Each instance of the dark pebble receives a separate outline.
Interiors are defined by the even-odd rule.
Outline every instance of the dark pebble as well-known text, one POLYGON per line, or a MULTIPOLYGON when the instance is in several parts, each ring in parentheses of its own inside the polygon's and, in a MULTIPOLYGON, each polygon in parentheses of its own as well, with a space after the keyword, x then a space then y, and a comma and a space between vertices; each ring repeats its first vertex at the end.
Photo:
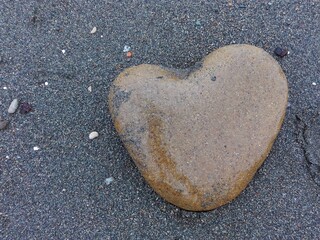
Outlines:
POLYGON ((286 56, 288 54, 288 50, 283 48, 277 47, 274 52, 277 56, 282 57, 286 56))
POLYGON ((29 103, 25 102, 23 102, 22 104, 21 102, 20 109, 20 113, 23 114, 30 113, 28 112, 32 111, 32 107, 29 103))
POLYGON ((4 130, 7 126, 9 122, 10 121, 4 120, 0 120, 0 130, 4 130))

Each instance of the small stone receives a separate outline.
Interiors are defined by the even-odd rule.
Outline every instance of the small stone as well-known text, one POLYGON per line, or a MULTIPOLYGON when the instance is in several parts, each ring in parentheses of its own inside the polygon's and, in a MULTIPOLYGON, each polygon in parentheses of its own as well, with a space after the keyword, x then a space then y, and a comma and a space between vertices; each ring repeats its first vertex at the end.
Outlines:
POLYGON ((312 82, 312 85, 315 86, 317 85, 316 82, 312 82))
POLYGON ((37 146, 33 147, 34 152, 35 151, 38 151, 40 148, 37 146))
POLYGON ((2 88, 5 90, 7 90, 7 87, 5 86, 2 88))
POLYGON ((92 34, 96 33, 97 29, 96 27, 93 27, 90 33, 92 34))
POLYGON ((105 181, 106 185, 107 185, 111 184, 114 180, 114 178, 112 177, 108 177, 110 178, 106 178, 105 181))
POLYGON ((64 55, 66 51, 67 50, 62 49, 64 50, 61 50, 64 55))
POLYGON ((204 59, 201 67, 184 78, 159 66, 147 64, 135 66, 124 70, 113 83, 109 93, 109 108, 116 130, 139 170, 153 189, 167 201, 183 209, 194 211, 210 210, 226 204, 235 198, 244 190, 266 158, 281 127, 287 106, 288 86, 286 78, 278 62, 262 49, 253 46, 236 44, 221 48, 211 53, 204 59), (216 76, 217 81, 213 81, 212 76, 216 76))
POLYGON ((92 87, 90 85, 88 88, 89 93, 90 92, 92 92, 92 87))
POLYGON ((123 52, 126 53, 130 51, 131 47, 127 45, 125 45, 123 49, 123 52))
POLYGON ((281 57, 281 58, 287 55, 288 54, 288 50, 283 48, 277 47, 274 52, 277 56, 281 57))
POLYGON ((98 137, 99 136, 98 132, 94 131, 89 134, 89 139, 93 139, 98 137))
POLYGON ((31 110, 32 112, 32 107, 29 103, 25 102, 24 102, 20 104, 20 113, 22 114, 26 114, 30 112, 31 110))
POLYGON ((14 99, 11 103, 8 109, 8 113, 12 114, 15 113, 16 109, 17 110, 19 103, 18 99, 14 99))
POLYGON ((48 82, 47 82, 44 83, 46 87, 48 84, 48 82))
POLYGON ((127 58, 131 58, 133 55, 134 54, 130 51, 128 51, 126 55, 127 55, 127 58))
POLYGON ((9 121, 5 120, 4 120, 0 120, 0 130, 2 130, 6 129, 7 125, 8 127, 9 121))

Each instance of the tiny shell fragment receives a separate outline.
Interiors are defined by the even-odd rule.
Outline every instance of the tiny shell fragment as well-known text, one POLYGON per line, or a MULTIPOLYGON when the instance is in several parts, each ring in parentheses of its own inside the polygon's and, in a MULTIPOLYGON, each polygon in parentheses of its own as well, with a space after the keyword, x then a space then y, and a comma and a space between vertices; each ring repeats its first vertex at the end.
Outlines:
POLYGON ((93 34, 97 31, 97 28, 95 27, 94 26, 90 33, 93 34))
POLYGON ((129 52, 131 48, 130 46, 126 45, 125 44, 123 51, 125 53, 129 52))
POLYGON ((89 134, 89 139, 93 139, 99 136, 98 132, 94 131, 89 134))
POLYGON ((15 112, 17 110, 19 102, 18 99, 14 99, 11 103, 8 109, 8 113, 12 113, 11 114, 15 112))
POLYGON ((105 183, 108 185, 112 183, 114 180, 114 178, 112 177, 107 178, 105 179, 105 183))

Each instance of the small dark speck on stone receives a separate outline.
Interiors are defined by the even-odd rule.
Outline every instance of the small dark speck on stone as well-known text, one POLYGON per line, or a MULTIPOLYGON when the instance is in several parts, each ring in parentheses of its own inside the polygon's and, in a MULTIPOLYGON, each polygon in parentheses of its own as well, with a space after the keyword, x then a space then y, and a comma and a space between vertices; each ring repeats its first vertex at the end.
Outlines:
POLYGON ((23 102, 22 104, 21 102, 20 109, 20 113, 22 114, 26 114, 30 112, 31 110, 32 112, 32 107, 29 103, 25 102, 23 102))
POLYGON ((281 58, 287 55, 288 54, 288 50, 283 48, 277 47, 274 52, 277 56, 281 57, 281 58))
POLYGON ((247 7, 243 4, 240 4, 239 7, 241 9, 243 9, 247 7))
POLYGON ((211 79, 212 81, 216 81, 216 76, 212 76, 211 79))
POLYGON ((0 120, 0 130, 4 130, 7 126, 9 122, 10 121, 4 120, 0 120))
POLYGON ((162 76, 158 76, 157 79, 162 79, 164 77, 162 76))

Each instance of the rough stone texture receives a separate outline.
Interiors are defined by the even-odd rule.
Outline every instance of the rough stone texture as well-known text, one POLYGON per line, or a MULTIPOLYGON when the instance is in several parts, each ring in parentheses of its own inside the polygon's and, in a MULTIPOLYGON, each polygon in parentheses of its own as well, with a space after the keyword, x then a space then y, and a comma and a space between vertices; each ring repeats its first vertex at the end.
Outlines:
POLYGON ((284 118, 288 95, 287 80, 278 63, 267 53, 261 49, 248 45, 231 45, 217 50, 206 57, 201 67, 186 75, 181 75, 154 65, 141 65, 130 68, 121 73, 114 82, 109 97, 109 107, 116 129, 143 176, 156 192, 168 201, 184 209, 196 211, 210 210, 225 204, 235 198, 245 188, 267 156, 278 133, 284 118))

